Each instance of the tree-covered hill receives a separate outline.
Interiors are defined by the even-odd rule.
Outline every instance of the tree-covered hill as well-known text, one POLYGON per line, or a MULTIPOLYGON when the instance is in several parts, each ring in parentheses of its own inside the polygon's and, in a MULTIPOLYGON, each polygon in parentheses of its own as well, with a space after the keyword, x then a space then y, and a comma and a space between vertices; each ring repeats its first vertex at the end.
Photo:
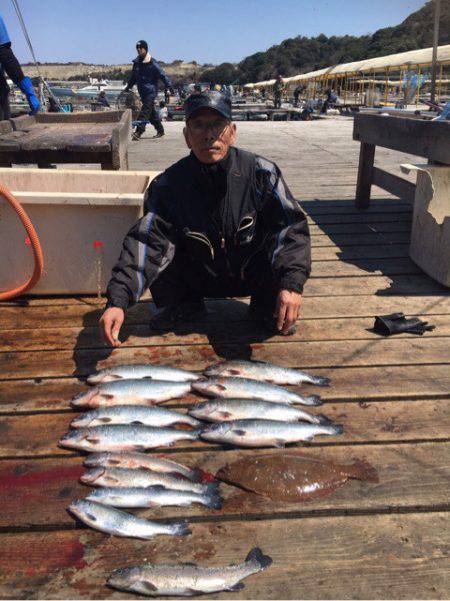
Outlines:
MULTIPOLYGON (((279 73, 284 76, 289 76, 318 69, 340 63, 359 60, 431 46, 433 42, 434 0, 430 0, 420 9, 413 13, 397 26, 380 29, 371 35, 357 36, 327 36, 323 34, 312 38, 301 36, 287 39, 263 52, 259 52, 245 58, 238 64, 225 63, 202 73, 202 80, 217 83, 242 83, 259 81, 273 78, 279 73)), ((439 44, 450 44, 450 1, 441 0, 441 10, 439 44)))

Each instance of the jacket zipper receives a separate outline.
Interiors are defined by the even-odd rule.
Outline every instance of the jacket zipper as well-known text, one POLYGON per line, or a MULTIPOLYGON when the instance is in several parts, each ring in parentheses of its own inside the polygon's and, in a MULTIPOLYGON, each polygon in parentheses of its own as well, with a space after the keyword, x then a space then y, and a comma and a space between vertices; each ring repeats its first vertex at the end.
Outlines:
POLYGON ((221 229, 219 233, 220 241, 220 246, 223 251, 227 267, 228 270, 231 276, 235 276, 232 270, 227 251, 225 238, 221 229))
POLYGON ((200 232, 196 232, 186 231, 184 232, 186 236, 201 242, 209 247, 210 252, 212 260, 214 261, 215 254, 214 252, 214 248, 210 241, 205 235, 200 232))
POLYGON ((264 238, 262 242, 258 247, 243 263, 241 267, 240 274, 241 279, 243 280, 244 278, 244 271, 248 265, 251 259, 263 248, 266 241, 269 236, 269 234, 267 234, 264 238))
POLYGON ((244 217, 243 217, 235 234, 234 239, 235 241, 235 245, 237 245, 237 237, 239 233, 251 227, 254 223, 254 218, 250 216, 246 216, 244 217))

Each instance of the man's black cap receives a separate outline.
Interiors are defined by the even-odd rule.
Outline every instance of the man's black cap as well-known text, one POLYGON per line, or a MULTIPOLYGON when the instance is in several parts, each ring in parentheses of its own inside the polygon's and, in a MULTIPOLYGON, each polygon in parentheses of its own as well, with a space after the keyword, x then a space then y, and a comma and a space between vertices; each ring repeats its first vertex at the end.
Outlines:
POLYGON ((141 47, 148 51, 148 45, 146 41, 144 40, 140 40, 136 43, 136 47, 141 47))
POLYGON ((215 110, 227 119, 231 121, 232 119, 232 112, 231 99, 227 96, 217 91, 203 91, 205 92, 195 93, 189 96, 184 103, 185 115, 185 120, 187 121, 198 111, 203 108, 209 108, 215 110))

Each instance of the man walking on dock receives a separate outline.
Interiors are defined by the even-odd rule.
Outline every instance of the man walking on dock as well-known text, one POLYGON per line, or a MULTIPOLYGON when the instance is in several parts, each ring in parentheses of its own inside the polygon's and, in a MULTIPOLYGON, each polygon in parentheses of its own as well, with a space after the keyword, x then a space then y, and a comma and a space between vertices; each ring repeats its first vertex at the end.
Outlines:
POLYGON ((250 312, 262 323, 269 334, 294 334, 302 296, 303 286, 310 273, 310 238, 306 217, 291 194, 278 167, 271 161, 234 146, 237 126, 232 122, 231 99, 218 92, 208 91, 191 95, 185 102, 186 126, 184 130, 185 140, 192 153, 173 165, 153 180, 144 207, 144 216, 130 231, 124 240, 122 253, 113 270, 107 291, 108 303, 100 324, 102 334, 110 346, 119 346, 118 335, 127 308, 137 302, 148 286, 159 312, 150 321, 151 328, 160 331, 169 330, 204 313, 204 297, 217 298, 251 296, 250 312))
POLYGON ((141 40, 136 43, 136 48, 138 55, 133 61, 133 66, 132 73, 125 89, 128 92, 136 83, 142 102, 142 107, 137 119, 139 122, 133 134, 133 140, 139 140, 146 128, 146 121, 149 121, 156 129, 155 139, 164 136, 164 127, 159 119, 155 104, 158 92, 158 83, 160 79, 173 95, 172 83, 163 70, 148 52, 148 45, 145 40, 141 40))

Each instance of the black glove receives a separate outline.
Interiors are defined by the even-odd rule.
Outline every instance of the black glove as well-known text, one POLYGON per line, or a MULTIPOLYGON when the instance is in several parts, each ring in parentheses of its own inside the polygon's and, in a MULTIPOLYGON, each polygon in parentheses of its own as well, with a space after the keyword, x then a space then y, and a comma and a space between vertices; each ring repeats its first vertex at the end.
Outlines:
POLYGON ((419 335, 423 335, 425 331, 430 331, 435 329, 435 326, 431 325, 417 318, 412 318, 406 319, 403 313, 396 313, 388 315, 375 317, 374 328, 373 328, 375 332, 385 336, 406 332, 419 335))

